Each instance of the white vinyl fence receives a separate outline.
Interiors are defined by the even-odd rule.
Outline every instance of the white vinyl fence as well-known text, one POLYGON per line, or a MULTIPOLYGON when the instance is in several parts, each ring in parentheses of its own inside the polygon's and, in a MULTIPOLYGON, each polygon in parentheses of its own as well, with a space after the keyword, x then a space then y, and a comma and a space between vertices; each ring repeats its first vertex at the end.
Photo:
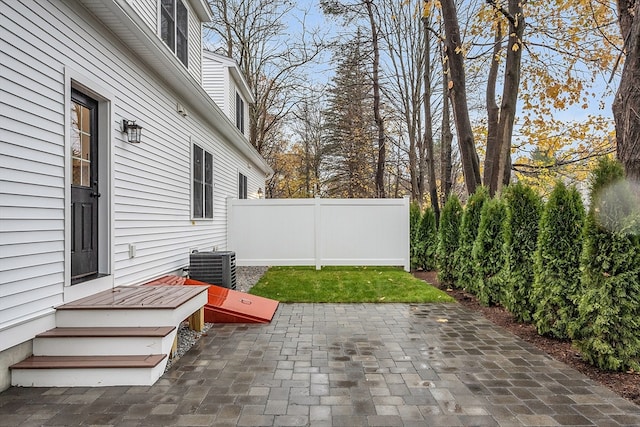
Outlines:
POLYGON ((401 266, 409 272, 409 199, 266 199, 248 200, 228 199, 228 250, 235 251, 237 265, 244 266, 307 265, 317 267, 335 265, 382 265, 401 266))

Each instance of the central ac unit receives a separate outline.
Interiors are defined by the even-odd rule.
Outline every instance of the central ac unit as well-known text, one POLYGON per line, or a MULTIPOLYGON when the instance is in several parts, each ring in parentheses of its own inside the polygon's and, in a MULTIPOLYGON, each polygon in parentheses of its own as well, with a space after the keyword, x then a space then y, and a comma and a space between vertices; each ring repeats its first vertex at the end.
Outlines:
POLYGON ((193 251, 190 255, 189 277, 192 279, 236 290, 236 263, 235 252, 230 251, 204 252, 193 251))

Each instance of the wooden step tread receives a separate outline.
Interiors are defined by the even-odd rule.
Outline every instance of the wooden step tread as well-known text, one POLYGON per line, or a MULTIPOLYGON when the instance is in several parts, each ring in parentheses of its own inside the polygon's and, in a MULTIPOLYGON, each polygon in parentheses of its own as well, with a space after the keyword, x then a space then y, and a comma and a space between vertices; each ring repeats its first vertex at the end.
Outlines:
POLYGON ((167 355, 156 354, 155 355, 125 356, 32 356, 19 363, 12 365, 10 369, 84 369, 107 368, 151 368, 157 366, 167 355))
POLYGON ((101 292, 91 296, 68 303, 58 307, 57 310, 92 310, 115 309, 174 309, 179 307, 208 289, 208 286, 123 286, 101 292))
POLYGON ((165 337, 173 331, 176 327, 101 327, 97 328, 87 327, 64 327, 60 328, 55 328, 38 335, 37 338, 88 337, 96 337, 100 338, 107 337, 165 337))

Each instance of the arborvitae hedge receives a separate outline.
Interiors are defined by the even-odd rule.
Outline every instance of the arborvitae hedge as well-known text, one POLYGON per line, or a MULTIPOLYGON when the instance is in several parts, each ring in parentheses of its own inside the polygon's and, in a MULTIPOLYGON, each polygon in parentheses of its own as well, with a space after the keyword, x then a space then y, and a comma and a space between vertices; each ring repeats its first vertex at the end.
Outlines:
POLYGON ((416 253, 416 266, 425 270, 432 270, 436 268, 436 262, 435 262, 438 239, 436 221, 434 211, 429 207, 424 211, 420 220, 417 232, 416 253))
POLYGON ((461 222, 459 247, 456 256, 459 268, 457 272, 457 286, 472 292, 477 293, 477 289, 473 289, 475 273, 471 254, 474 243, 477 236, 480 222, 480 216, 483 205, 489 198, 488 190, 484 187, 479 187, 469 199, 464 210, 461 222))
POLYGON ((416 202, 411 202, 409 209, 410 240, 410 262, 412 268, 417 268, 418 266, 417 256, 418 252, 418 230, 421 217, 420 207, 416 202))
POLYGON ((503 303, 518 321, 531 322, 535 305, 531 298, 531 289, 533 285, 534 277, 533 265, 538 235, 539 223, 543 205, 540 197, 532 188, 519 182, 509 186, 505 191, 503 197, 507 206, 507 217, 504 223, 505 261, 503 273, 506 293, 503 303))
POLYGON ((502 278, 500 274, 504 266, 504 252, 503 223, 506 218, 506 205, 499 199, 493 199, 485 202, 482 208, 478 233, 472 249, 472 257, 475 267, 475 283, 474 287, 477 291, 477 295, 480 302, 485 305, 491 305, 502 301, 502 278))
POLYGON ((582 232, 584 217, 584 207, 579 193, 574 187, 568 188, 561 181, 555 186, 543 211, 539 228, 538 241, 535 257, 534 269, 535 277, 532 295, 533 301, 537 304, 533 318, 539 334, 564 338, 568 336, 567 327, 577 314, 577 300, 580 294, 580 256, 582 244, 582 232))
POLYGON ((628 186, 623 180, 623 170, 620 164, 611 159, 602 159, 592 176, 591 203, 584 230, 584 242, 582 256, 582 285, 584 292, 579 301, 577 318, 569 330, 577 348, 581 351, 583 358, 602 369, 611 370, 640 370, 640 236, 632 230, 625 229, 631 217, 640 215, 633 203, 633 198, 628 186))
POLYGON ((460 222, 462 214, 462 207, 458 198, 455 194, 452 194, 444 205, 440 219, 440 225, 438 235, 437 260, 438 270, 438 280, 445 284, 450 285, 455 281, 457 268, 454 255, 458 247, 459 232, 460 222))

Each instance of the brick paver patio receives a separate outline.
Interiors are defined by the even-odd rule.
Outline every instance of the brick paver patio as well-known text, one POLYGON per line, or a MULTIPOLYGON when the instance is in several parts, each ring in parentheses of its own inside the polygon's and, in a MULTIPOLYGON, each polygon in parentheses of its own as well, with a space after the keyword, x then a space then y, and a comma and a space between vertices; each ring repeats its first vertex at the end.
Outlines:
POLYGON ((128 425, 301 426, 305 425, 384 426, 521 426, 592 425, 601 426, 640 426, 640 408, 489 322, 479 315, 457 305, 359 304, 281 304, 271 324, 261 325, 225 324, 216 325, 152 387, 10 389, 0 394, 0 425, 128 425))

